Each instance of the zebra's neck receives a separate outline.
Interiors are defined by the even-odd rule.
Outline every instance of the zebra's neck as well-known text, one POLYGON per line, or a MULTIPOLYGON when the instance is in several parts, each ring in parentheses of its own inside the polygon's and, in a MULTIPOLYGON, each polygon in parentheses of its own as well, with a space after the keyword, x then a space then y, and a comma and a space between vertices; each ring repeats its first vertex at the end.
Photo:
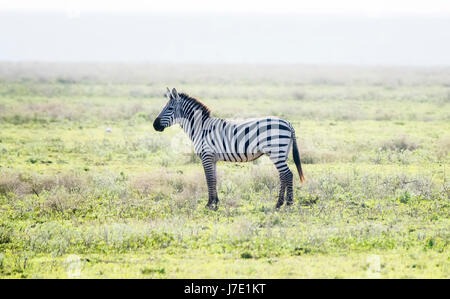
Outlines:
POLYGON ((181 93, 180 96, 181 99, 179 105, 180 105, 178 110, 177 121, 189 137, 194 143, 199 138, 201 138, 202 130, 207 124, 211 118, 209 108, 198 100, 189 96, 185 94, 181 93))

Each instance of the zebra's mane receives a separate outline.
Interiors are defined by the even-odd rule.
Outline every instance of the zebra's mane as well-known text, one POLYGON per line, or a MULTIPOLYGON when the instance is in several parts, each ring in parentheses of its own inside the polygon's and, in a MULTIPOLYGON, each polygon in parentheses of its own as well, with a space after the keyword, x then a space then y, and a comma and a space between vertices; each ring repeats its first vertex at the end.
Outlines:
POLYGON ((203 103, 197 99, 193 97, 190 97, 188 94, 184 93, 180 93, 179 95, 182 99, 186 100, 193 101, 196 103, 196 108, 198 107, 203 110, 203 115, 206 115, 208 118, 210 115, 210 109, 203 103))

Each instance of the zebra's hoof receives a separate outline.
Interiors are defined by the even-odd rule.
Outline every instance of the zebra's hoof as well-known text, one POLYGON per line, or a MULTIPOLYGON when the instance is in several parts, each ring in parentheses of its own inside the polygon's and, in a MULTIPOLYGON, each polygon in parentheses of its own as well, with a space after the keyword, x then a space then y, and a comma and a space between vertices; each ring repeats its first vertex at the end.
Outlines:
POLYGON ((205 207, 213 211, 217 211, 218 207, 217 205, 213 204, 207 204, 205 207))
POLYGON ((279 209, 283 204, 284 203, 280 203, 278 202, 275 207, 275 209, 279 209))
POLYGON ((288 206, 292 206, 294 202, 292 201, 287 201, 286 204, 288 206))

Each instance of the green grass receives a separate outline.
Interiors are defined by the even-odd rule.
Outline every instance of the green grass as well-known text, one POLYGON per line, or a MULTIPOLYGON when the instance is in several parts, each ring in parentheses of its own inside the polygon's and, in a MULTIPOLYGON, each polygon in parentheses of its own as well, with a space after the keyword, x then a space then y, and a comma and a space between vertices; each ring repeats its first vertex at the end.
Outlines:
POLYGON ((98 73, 83 65, 70 69, 49 64, 36 70, 32 65, 5 65, 0 75, 0 278, 21 278, 79 277, 88 278, 309 278, 313 277, 340 278, 449 278, 450 146, 450 87, 445 83, 450 74, 447 69, 394 69, 311 68, 311 77, 302 68, 238 66, 234 69, 220 66, 211 70, 201 66, 181 66, 185 75, 175 74, 170 66, 157 66, 150 76, 139 66, 121 66, 135 71, 139 75, 128 77, 121 68, 102 66, 107 72, 98 73), (294 206, 275 210, 278 182, 276 170, 266 156, 250 163, 220 163, 218 169, 219 211, 206 210, 207 191, 201 163, 193 154, 180 152, 176 145, 188 141, 177 126, 157 134, 151 123, 166 102, 162 97, 166 84, 198 97, 209 106, 215 116, 235 119, 268 115, 281 116, 295 126, 307 183, 301 184, 294 173, 294 206))

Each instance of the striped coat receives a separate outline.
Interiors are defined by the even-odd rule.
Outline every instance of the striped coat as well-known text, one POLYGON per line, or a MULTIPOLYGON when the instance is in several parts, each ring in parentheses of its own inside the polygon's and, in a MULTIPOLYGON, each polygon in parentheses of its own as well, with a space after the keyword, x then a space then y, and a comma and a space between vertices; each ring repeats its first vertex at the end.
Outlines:
POLYGON ((178 123, 194 143, 194 149, 197 155, 201 158, 205 173, 208 188, 209 198, 207 206, 213 209, 217 208, 218 200, 216 186, 216 165, 217 161, 244 162, 255 160, 264 154, 269 156, 279 172, 280 180, 280 190, 276 207, 278 208, 284 203, 285 195, 288 206, 293 203, 293 189, 292 182, 293 176, 286 162, 292 146, 294 159, 300 178, 300 182, 304 181, 298 149, 295 137, 295 131, 288 121, 275 117, 268 117, 240 122, 234 122, 210 116, 210 110, 202 103, 196 99, 182 93, 178 94, 174 88, 171 93, 169 89, 166 95, 169 101, 155 120, 153 125, 156 131, 162 131, 167 127, 178 123))

